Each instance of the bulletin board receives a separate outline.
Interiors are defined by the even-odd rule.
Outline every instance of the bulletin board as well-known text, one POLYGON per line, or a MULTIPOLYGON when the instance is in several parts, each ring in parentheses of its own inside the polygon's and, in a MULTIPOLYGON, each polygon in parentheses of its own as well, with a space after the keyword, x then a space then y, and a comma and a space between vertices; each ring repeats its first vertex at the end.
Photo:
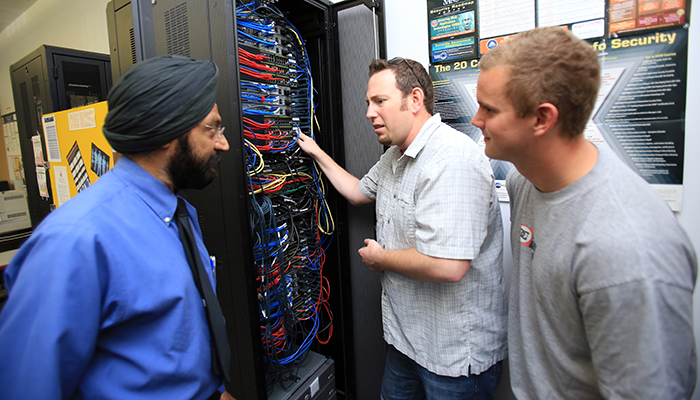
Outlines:
MULTIPOLYGON (((561 26, 587 42, 598 52, 601 65, 601 85, 596 104, 584 134, 588 140, 599 146, 610 146, 624 162, 650 184, 667 202, 672 210, 681 211, 682 205, 685 129, 689 0, 428 0, 430 75, 434 86, 435 112, 440 114, 443 122, 471 137, 483 148, 485 144, 480 130, 469 123, 477 110, 476 85, 480 71, 478 66, 480 57, 504 41, 523 31, 543 26, 561 26)), ((490 160, 500 201, 509 201, 504 180, 514 165, 506 161, 490 160)))
POLYGON ((50 167, 49 171, 54 204, 58 207, 91 185, 114 165, 114 155, 110 146, 103 134, 102 129, 108 109, 106 101, 77 108, 44 115, 43 119, 46 156, 50 167))

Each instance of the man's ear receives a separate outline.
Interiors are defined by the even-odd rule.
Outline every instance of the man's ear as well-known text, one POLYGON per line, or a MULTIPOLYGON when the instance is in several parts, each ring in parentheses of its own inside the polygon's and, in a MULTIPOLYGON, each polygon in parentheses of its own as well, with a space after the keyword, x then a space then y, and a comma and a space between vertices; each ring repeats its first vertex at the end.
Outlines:
POLYGON ((543 135, 552 129, 556 124, 558 120, 558 111, 557 107, 550 103, 543 103, 538 106, 535 112, 536 121, 534 127, 535 132, 535 136, 539 136, 543 135))
POLYGON ((178 143, 177 143, 180 139, 180 137, 178 137, 165 144, 164 143, 161 147, 160 145, 160 150, 165 151, 167 151, 174 148, 178 146, 178 143))
POLYGON ((163 144, 152 152, 154 157, 164 157, 164 159, 169 159, 171 155, 176 152, 179 146, 178 142, 179 138, 176 138, 167 143, 163 144))
POLYGON ((422 90, 417 87, 413 88, 409 96, 410 96, 411 104, 411 110, 414 112, 418 112, 418 111, 422 105, 423 107, 425 93, 422 90))

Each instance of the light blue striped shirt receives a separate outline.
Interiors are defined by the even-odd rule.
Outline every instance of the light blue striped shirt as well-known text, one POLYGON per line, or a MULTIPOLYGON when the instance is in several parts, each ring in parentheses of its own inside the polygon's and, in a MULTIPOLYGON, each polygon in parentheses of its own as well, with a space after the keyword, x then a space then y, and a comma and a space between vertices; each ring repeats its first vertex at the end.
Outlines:
POLYGON ((376 240, 386 249, 407 249, 415 247, 420 253, 439 258, 472 260, 470 269, 461 281, 456 283, 432 283, 416 281, 392 272, 382 272, 382 310, 385 341, 430 371, 445 376, 479 374, 507 356, 507 313, 502 264, 503 229, 493 173, 487 158, 472 139, 442 123, 438 113, 428 120, 403 155, 397 146, 392 146, 360 181, 359 187, 363 194, 376 201, 376 240))

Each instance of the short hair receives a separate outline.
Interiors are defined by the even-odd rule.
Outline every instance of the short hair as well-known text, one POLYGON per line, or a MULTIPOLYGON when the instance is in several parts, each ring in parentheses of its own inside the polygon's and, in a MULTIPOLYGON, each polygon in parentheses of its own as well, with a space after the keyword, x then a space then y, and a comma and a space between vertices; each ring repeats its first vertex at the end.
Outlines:
POLYGON ((425 68, 419 63, 413 60, 397 57, 390 60, 378 59, 372 60, 369 67, 369 75, 370 77, 379 72, 388 69, 393 70, 396 80, 396 87, 401 91, 403 99, 412 92, 413 88, 421 88, 424 94, 424 105, 427 111, 432 115, 434 111, 434 92, 432 82, 425 68))
POLYGON ((530 115, 543 103, 550 103, 556 106, 559 112, 558 120, 565 135, 572 138, 582 134, 595 104, 600 84, 600 65, 597 52, 586 42, 577 38, 567 29, 560 27, 548 27, 535 29, 521 33, 510 39, 503 42, 482 57, 479 66, 481 70, 488 70, 500 66, 507 70, 509 79, 506 83, 506 95, 521 118, 530 115))

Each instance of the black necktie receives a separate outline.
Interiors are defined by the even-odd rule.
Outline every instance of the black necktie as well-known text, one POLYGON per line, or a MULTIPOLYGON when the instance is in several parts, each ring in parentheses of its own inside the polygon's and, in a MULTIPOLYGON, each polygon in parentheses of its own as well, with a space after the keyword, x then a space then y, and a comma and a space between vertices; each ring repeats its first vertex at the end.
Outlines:
POLYGON ((230 381, 229 367, 230 363, 230 352, 223 315, 218 301, 214 293, 200 255, 189 220, 189 215, 184 200, 178 197, 178 204, 176 214, 176 221, 183 246, 198 290, 202 299, 205 309, 211 337, 212 363, 212 372, 217 376, 223 376, 226 381, 230 381))

